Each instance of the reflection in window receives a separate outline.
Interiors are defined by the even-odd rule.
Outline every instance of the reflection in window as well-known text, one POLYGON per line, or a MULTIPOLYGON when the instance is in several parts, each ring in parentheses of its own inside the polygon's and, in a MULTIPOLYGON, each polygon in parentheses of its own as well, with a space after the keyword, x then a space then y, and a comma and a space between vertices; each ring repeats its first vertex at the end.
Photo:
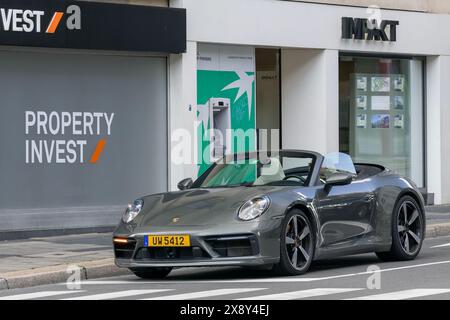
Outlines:
POLYGON ((356 177, 357 173, 351 157, 347 154, 335 152, 334 153, 330 153, 324 156, 324 159, 320 171, 320 179, 325 181, 331 176, 337 173, 349 174, 356 177))
POLYGON ((412 178, 418 186, 422 187, 424 173, 423 156, 423 83, 422 60, 410 59, 388 59, 361 57, 340 56, 339 91, 339 129, 340 151, 350 154, 355 162, 364 163, 376 163, 387 167, 401 174, 412 178))

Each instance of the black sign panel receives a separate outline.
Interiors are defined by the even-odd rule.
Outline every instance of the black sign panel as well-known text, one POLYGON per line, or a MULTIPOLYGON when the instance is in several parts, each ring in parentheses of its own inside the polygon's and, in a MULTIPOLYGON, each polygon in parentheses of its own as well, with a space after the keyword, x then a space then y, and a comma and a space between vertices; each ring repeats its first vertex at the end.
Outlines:
POLYGON ((186 9, 114 4, 60 0, 0 0, 0 45, 82 49, 179 53, 186 51, 186 9))
POLYGON ((399 25, 399 21, 389 20, 383 20, 379 23, 375 20, 370 20, 362 18, 342 17, 342 39, 369 40, 384 41, 388 41, 395 42, 397 39, 397 26, 399 25), (389 27, 389 32, 387 32, 387 27, 389 27))

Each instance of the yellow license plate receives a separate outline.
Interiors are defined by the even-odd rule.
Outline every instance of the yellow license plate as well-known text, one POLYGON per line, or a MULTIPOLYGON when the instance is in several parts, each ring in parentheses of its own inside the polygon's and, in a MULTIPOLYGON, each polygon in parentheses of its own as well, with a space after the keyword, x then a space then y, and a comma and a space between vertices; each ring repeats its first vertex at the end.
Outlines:
POLYGON ((145 237, 144 241, 144 245, 147 247, 189 247, 191 246, 190 241, 190 236, 188 235, 149 235, 145 237))

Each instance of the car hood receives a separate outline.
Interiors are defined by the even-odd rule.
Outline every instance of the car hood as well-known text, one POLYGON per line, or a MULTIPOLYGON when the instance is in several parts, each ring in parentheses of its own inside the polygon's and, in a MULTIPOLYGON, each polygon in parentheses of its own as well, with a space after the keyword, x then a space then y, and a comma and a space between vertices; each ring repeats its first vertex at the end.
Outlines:
POLYGON ((164 226, 191 226, 214 225, 236 221, 236 214, 239 207, 246 201, 254 197, 263 195, 274 191, 277 187, 263 187, 238 187, 228 188, 194 189, 175 192, 171 192, 144 197, 144 205, 143 212, 137 217, 140 217, 138 224, 139 227, 153 226, 157 227, 164 226))

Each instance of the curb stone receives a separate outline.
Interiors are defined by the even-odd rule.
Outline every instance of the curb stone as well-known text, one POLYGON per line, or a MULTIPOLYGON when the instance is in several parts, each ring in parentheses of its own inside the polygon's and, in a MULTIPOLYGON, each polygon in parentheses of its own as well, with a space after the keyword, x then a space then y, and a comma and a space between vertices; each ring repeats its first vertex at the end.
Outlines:
POLYGON ((6 280, 2 278, 0 278, 0 290, 8 289, 8 285, 6 280))
POLYGON ((86 273, 86 279, 93 279, 107 277, 118 276, 132 274, 128 269, 120 268, 116 266, 113 259, 108 259, 108 261, 102 260, 88 262, 83 265, 86 273))
POLYGON ((427 238, 431 238, 443 236, 449 236, 450 234, 450 223, 438 223, 440 224, 435 224, 427 225, 426 232, 426 236, 427 238))
POLYGON ((0 290, 23 288, 49 284, 65 283, 68 279, 70 275, 67 271, 67 268, 72 265, 77 266, 81 269, 80 275, 82 280, 87 280, 105 277, 124 275, 131 274, 127 269, 121 269, 116 266, 113 259, 101 259, 103 260, 92 261, 49 267, 38 268, 29 270, 5 273, 0 275, 0 290))

